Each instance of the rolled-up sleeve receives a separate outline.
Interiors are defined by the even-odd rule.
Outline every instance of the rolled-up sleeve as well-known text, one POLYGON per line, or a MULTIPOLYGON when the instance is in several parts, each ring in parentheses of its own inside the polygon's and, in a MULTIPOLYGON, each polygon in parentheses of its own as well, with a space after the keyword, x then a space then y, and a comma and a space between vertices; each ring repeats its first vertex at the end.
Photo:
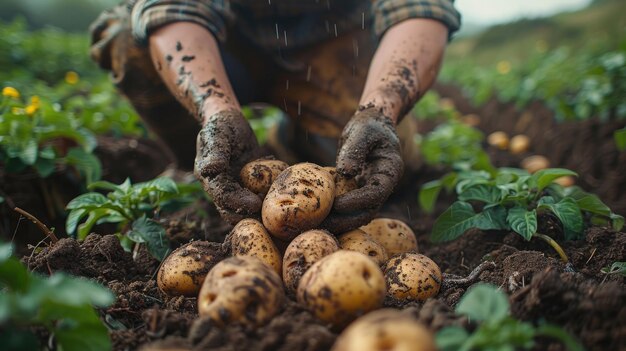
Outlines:
POLYGON ((450 39, 453 33, 459 29, 461 20, 460 14, 454 7, 453 0, 374 0, 372 6, 374 31, 379 40, 387 29, 402 21, 413 18, 427 18, 437 20, 441 22, 448 27, 450 39))
POLYGON ((156 29, 164 25, 175 22, 192 22, 200 25, 204 27, 208 30, 221 42, 226 40, 227 27, 234 18, 232 14, 229 1, 225 0, 138 0, 135 4, 132 11, 131 22, 133 35, 138 42, 145 43, 150 33, 156 29))

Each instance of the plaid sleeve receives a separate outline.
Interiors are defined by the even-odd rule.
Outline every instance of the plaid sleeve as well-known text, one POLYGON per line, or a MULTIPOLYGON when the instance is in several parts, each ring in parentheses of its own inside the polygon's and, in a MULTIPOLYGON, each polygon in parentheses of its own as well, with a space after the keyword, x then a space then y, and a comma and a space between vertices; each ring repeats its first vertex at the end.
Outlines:
POLYGON ((199 24, 207 29, 221 42, 225 41, 226 37, 226 27, 233 17, 230 7, 230 1, 226 0, 138 0, 135 4, 132 11, 131 21, 133 36, 140 42, 145 43, 149 34, 154 30, 163 25, 175 22, 191 22, 199 24))
POLYGON ((372 6, 374 24, 374 31, 377 37, 380 39, 387 29, 404 20, 412 18, 428 18, 438 20, 448 27, 450 38, 453 33, 459 29, 461 17, 459 12, 455 9, 453 4, 454 0, 374 0, 372 6))

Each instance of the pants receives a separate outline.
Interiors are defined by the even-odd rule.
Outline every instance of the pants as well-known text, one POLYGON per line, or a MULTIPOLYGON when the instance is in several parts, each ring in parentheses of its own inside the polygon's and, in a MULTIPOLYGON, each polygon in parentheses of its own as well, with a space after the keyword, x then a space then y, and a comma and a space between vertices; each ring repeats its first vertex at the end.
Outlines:
MULTIPOLYGON (((269 146, 277 152, 279 158, 287 158, 286 162, 309 161, 324 165, 334 165, 336 153, 336 141, 345 125, 356 110, 375 48, 369 32, 360 28, 350 33, 336 37, 331 36, 325 41, 306 48, 273 53, 269 53, 258 48, 234 29, 229 32, 227 43, 219 45, 229 79, 240 103, 244 105, 256 102, 265 102, 281 108, 289 117, 288 122, 284 123, 270 135, 269 146)), ((130 25, 131 5, 121 5, 102 14, 91 27, 92 42, 91 57, 103 68, 111 71, 112 81, 129 100, 148 127, 168 146, 178 160, 179 168, 192 169, 195 155, 195 137, 200 127, 195 119, 180 105, 161 80, 153 65, 147 48, 137 45, 131 34, 130 25)), ((404 118, 397 128, 401 140, 406 170, 419 166, 418 155, 412 137, 417 131, 415 118, 404 118)))

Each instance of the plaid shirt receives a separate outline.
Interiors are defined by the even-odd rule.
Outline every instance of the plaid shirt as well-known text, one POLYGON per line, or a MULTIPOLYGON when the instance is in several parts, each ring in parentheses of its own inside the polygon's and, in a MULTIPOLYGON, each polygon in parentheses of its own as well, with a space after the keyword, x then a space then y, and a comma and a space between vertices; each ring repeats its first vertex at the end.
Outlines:
POLYGON ((428 18, 438 20, 448 27, 450 35, 460 27, 460 15, 453 6, 453 0, 320 0, 137 0, 132 11, 132 33, 139 42, 145 42, 149 33, 160 26, 177 21, 195 22, 206 28, 221 42, 226 41, 228 29, 235 27, 255 44, 269 51, 277 48, 297 48, 320 42, 327 38, 340 35, 359 28, 370 27, 378 40, 387 29, 404 20, 412 18, 428 18))

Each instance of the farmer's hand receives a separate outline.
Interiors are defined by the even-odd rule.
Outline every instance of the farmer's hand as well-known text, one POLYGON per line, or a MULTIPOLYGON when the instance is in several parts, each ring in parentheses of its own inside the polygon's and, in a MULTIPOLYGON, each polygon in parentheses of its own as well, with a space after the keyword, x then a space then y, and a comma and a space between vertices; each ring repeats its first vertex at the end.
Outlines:
POLYGON ((226 110, 212 115, 207 118, 204 126, 198 135, 195 165, 195 174, 203 184, 204 188, 212 197, 223 219, 233 224, 246 217, 260 217, 260 212, 262 205, 262 199, 251 191, 240 186, 237 180, 241 169, 244 165, 260 156, 260 149, 255 136, 249 124, 239 110, 226 110))
POLYGON ((378 108, 370 107, 359 111, 353 116, 344 129, 339 144, 339 150, 337 158, 337 171, 345 177, 351 178, 359 175, 361 187, 336 198, 333 205, 333 210, 322 225, 335 234, 339 234, 366 224, 370 221, 392 192, 403 172, 403 164, 400 153, 400 144, 392 119, 382 114, 378 108))

